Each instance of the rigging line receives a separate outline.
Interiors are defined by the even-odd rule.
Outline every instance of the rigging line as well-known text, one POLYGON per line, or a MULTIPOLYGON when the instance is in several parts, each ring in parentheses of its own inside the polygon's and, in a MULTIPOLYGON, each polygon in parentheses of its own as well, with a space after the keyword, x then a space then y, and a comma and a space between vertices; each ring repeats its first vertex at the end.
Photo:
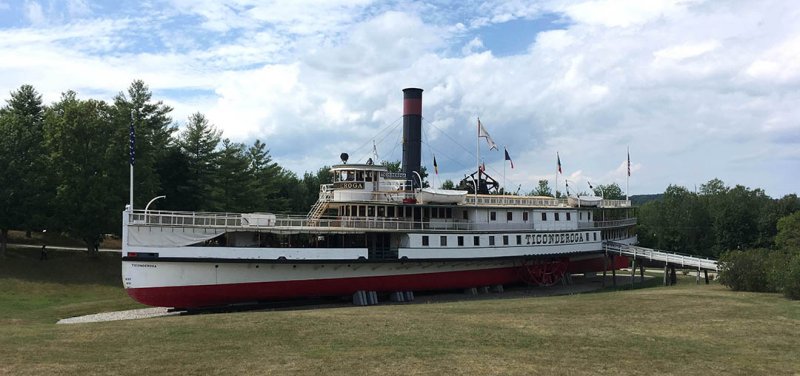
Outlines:
MULTIPOLYGON (((382 144, 385 139, 401 124, 400 122, 396 121, 393 127, 387 131, 385 132, 381 132, 377 135, 379 135, 382 133, 386 133, 381 138, 376 141, 377 137, 372 139, 376 144, 382 144)), ((366 155, 367 155, 367 158, 372 152, 372 150, 369 150, 366 155)), ((379 163, 378 161, 374 161, 375 163, 379 163)), ((366 160, 366 158, 363 158, 363 160, 366 160)), ((359 150, 361 149, 356 149, 359 150)))
MULTIPOLYGON (((400 122, 398 121, 402 119, 402 117, 400 117, 379 131, 378 134, 379 135, 387 131, 387 132, 398 125, 400 122)), ((369 138, 365 143, 358 147, 354 150, 354 154, 357 153, 370 143, 370 142, 374 140, 374 138, 369 138)))
MULTIPOLYGON (((389 155, 390 157, 394 155, 397 148, 401 143, 402 145, 402 131, 399 135, 399 139, 398 142, 395 143, 394 147, 390 153, 389 155)), ((388 159, 384 159, 384 161, 391 163, 393 161, 389 160, 392 158, 386 158, 388 159)), ((400 159, 402 160, 402 156, 400 159)))
MULTIPOLYGON (((475 157, 475 153, 474 153, 469 149, 465 147, 459 143, 446 132, 445 132, 441 129, 440 128, 435 126, 433 123, 429 122, 426 121, 426 125, 427 124, 438 130, 448 138, 454 143, 460 147, 470 155, 470 156, 475 157)), ((424 117, 423 120, 425 121, 424 117)))
POLYGON ((466 166, 461 163, 458 159, 452 157, 450 154, 444 153, 430 145, 429 143, 423 142, 430 150, 437 153, 441 156, 445 157, 446 159, 444 160, 454 162, 454 165, 458 166, 459 168, 466 169, 470 166, 466 166))

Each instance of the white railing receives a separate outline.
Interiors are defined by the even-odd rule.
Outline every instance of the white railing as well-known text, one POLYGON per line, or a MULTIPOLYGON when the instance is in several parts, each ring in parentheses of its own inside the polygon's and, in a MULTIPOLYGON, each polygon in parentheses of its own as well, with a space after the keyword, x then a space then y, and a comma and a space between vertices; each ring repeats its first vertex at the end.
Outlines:
POLYGON ((470 195, 466 195, 465 204, 470 205, 491 205, 514 206, 530 206, 551 207, 566 206, 566 200, 561 199, 541 197, 523 196, 499 195, 470 195))
POLYGON ((603 199, 601 205, 602 208, 614 208, 631 207, 631 202, 628 200, 607 200, 603 199))
POLYGON ((606 252, 611 253, 662 262, 688 267, 702 269, 718 271, 718 264, 716 260, 677 253, 673 253, 664 251, 606 241, 603 246, 606 252))
MULTIPOLYGON (((552 198, 536 196, 495 195, 467 195, 464 203, 468 205, 505 206, 547 207, 567 207, 568 203, 566 198, 552 198)), ((598 208, 616 208, 631 207, 630 201, 626 200, 603 200, 598 208)))
POLYGON ((586 222, 578 222, 578 229, 589 229, 606 228, 621 227, 635 225, 637 222, 637 218, 627 218, 627 219, 604 221, 586 222))
MULTIPOLYGON (((390 230, 412 230, 463 231, 501 231, 505 230, 526 231, 546 230, 551 231, 574 231, 576 228, 537 228, 531 223, 472 223, 462 220, 453 220, 426 222, 409 220, 401 218, 367 218, 329 217, 309 218, 305 216, 277 216, 272 220, 261 222, 248 221, 245 217, 250 214, 164 211, 145 211, 137 210, 130 214, 129 224, 143 226, 221 228, 229 230, 241 229, 249 231, 261 229, 315 231, 320 228, 336 229, 340 231, 371 230, 377 231, 390 230)), ((621 221, 607 221, 598 223, 616 227, 622 226, 621 221)), ((623 220, 632 225, 636 222, 635 218, 623 220)), ((582 230, 587 228, 580 226, 576 230, 582 230)), ((590 228, 601 228, 604 226, 594 226, 590 228)))

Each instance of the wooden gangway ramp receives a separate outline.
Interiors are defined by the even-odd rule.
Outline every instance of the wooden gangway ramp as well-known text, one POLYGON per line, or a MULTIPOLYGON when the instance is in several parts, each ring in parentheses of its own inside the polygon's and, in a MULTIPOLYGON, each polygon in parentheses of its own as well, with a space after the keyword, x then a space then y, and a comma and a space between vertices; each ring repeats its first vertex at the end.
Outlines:
POLYGON ((653 249, 607 241, 603 243, 606 254, 612 254, 632 257, 638 259, 643 259, 661 262, 668 264, 687 268, 718 271, 718 263, 716 260, 669 252, 653 249))

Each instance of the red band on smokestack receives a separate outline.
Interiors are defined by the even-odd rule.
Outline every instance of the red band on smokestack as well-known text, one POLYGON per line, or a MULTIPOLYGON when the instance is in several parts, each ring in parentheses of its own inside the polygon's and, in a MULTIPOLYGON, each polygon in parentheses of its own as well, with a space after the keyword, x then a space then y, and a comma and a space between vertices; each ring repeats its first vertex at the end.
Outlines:
POLYGON ((421 117, 422 111, 422 98, 406 98, 404 100, 404 104, 403 115, 420 115, 421 117))

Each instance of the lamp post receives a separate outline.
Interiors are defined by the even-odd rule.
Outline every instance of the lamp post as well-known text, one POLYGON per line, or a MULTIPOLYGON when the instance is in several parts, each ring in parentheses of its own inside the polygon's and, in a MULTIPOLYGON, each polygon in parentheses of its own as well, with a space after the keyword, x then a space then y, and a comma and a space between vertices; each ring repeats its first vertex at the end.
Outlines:
POLYGON ((147 217, 149 206, 155 201, 159 199, 166 198, 165 194, 160 196, 157 196, 150 200, 146 206, 144 212, 145 217, 145 221, 147 221, 147 217))

